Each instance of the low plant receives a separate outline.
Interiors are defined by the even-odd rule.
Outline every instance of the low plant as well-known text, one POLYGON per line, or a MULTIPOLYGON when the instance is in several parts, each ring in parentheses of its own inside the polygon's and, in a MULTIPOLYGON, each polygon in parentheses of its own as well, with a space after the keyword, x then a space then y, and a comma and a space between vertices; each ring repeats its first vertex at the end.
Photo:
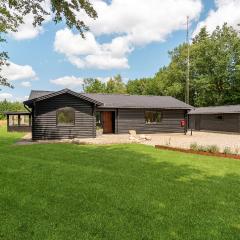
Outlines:
POLYGON ((204 152, 208 152, 208 147, 203 145, 198 145, 197 147, 197 151, 204 152))
POLYGON ((211 145, 207 146, 207 152, 214 153, 219 153, 220 151, 219 147, 216 145, 211 145))
POLYGON ((240 147, 236 146, 235 146, 234 150, 234 154, 238 155, 240 152, 240 147))
POLYGON ((171 146, 171 136, 167 141, 166 139, 165 145, 167 146, 171 146))
POLYGON ((228 154, 232 154, 231 148, 229 147, 224 147, 223 152, 223 153, 227 155, 228 154))
POLYGON ((195 142, 190 144, 190 149, 196 151, 198 151, 198 144, 195 142))

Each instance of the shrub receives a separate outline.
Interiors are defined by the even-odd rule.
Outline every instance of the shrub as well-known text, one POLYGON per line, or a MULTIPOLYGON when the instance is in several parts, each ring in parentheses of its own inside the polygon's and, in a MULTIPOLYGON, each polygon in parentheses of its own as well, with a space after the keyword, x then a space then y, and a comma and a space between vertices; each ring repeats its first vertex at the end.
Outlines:
POLYGON ((211 153, 219 153, 220 151, 219 147, 216 145, 211 145, 207 146, 207 151, 211 153))
POLYGON ((223 149, 223 153, 227 155, 228 154, 232 154, 231 148, 230 147, 226 147, 223 149))
POLYGON ((206 152, 208 152, 208 147, 207 146, 199 145, 198 144, 197 151, 206 152))
POLYGON ((237 145, 236 147, 235 145, 234 154, 238 155, 240 153, 240 149, 237 145))
POLYGON ((198 151, 198 144, 195 142, 190 144, 190 149, 196 151, 198 151))

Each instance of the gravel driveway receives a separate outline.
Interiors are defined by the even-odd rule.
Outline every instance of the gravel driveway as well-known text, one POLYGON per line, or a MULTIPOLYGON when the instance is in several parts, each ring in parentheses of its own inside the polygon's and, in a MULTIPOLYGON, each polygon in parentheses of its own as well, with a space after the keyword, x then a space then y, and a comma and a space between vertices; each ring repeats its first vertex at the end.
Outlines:
POLYGON ((207 145, 216 145, 220 148, 221 152, 225 147, 230 147, 232 151, 236 152, 236 148, 240 152, 240 134, 222 133, 204 132, 200 131, 202 132, 193 132, 192 136, 190 135, 190 131, 187 135, 179 134, 153 134, 151 135, 152 139, 151 141, 147 141, 144 143, 151 145, 168 145, 173 147, 188 148, 189 148, 191 143, 197 143, 197 144, 206 146, 207 145))
MULTIPOLYGON (((164 145, 174 147, 189 148, 191 143, 196 143, 199 145, 217 145, 221 151, 226 147, 230 147, 234 153, 238 148, 240 155, 240 134, 222 133, 204 132, 200 132, 194 132, 191 137, 190 132, 186 135, 182 134, 170 134, 172 133, 164 134, 147 134, 144 136, 149 136, 152 140, 141 140, 139 137, 143 135, 136 135, 136 141, 129 139, 130 134, 117 134, 103 135, 94 139, 93 138, 83 139, 76 139, 81 144, 116 144, 138 142, 144 144, 156 146, 154 145, 164 145)), ((46 141, 31 142, 31 134, 27 134, 24 138, 17 143, 21 145, 24 144, 43 143, 66 142, 72 142, 72 140, 52 141, 46 141)))

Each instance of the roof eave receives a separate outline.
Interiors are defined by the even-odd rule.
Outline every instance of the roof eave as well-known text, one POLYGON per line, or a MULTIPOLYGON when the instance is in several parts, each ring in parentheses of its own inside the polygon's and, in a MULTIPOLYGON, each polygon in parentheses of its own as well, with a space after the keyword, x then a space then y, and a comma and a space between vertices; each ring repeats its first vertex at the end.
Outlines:
POLYGON ((110 106, 102 105, 98 107, 101 108, 109 108, 124 109, 159 109, 174 110, 190 110, 193 108, 183 107, 163 107, 157 106, 159 107, 145 106, 110 106))

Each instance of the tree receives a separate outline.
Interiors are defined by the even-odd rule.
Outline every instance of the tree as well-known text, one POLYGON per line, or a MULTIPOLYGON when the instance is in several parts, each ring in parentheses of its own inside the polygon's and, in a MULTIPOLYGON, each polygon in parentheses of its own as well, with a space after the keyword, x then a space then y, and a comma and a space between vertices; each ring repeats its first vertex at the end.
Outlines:
MULTIPOLYGON (((52 18, 55 23, 58 23, 65 20, 66 24, 69 28, 76 28, 80 33, 83 38, 84 36, 84 32, 88 30, 88 28, 82 20, 77 17, 76 13, 83 10, 84 10, 87 15, 93 19, 97 18, 97 14, 89 0, 74 0, 70 1, 66 0, 49 0, 50 5, 49 8, 50 10, 44 8, 43 3, 47 0, 0 0, 0 44, 6 41, 2 35, 11 31, 17 31, 19 25, 24 22, 24 16, 31 14, 34 16, 33 24, 34 26, 41 25, 46 18, 51 14, 52 18)), ((7 53, 3 51, 4 52, 0 52, 0 72, 3 65, 6 65, 8 57, 7 53)), ((4 77, 0 75, 0 85, 11 86, 4 77)))
MULTIPOLYGON (((225 24, 221 27, 217 27, 211 34, 207 32, 206 28, 202 28, 200 32, 194 38, 190 46, 190 104, 196 106, 222 105, 225 104, 240 104, 240 38, 238 32, 231 27, 225 24)), ((181 44, 177 47, 169 52, 170 61, 169 65, 160 69, 152 79, 141 81, 143 79, 131 81, 127 84, 127 88, 130 93, 162 95, 170 95, 184 101, 185 97, 185 90, 187 66, 187 44, 181 44)))
POLYGON ((5 99, 6 100, 0 101, 0 120, 5 119, 6 119, 6 114, 5 116, 4 112, 9 111, 26 111, 26 109, 24 107, 23 103, 19 102, 10 102, 5 99))
POLYGON ((84 92, 91 93, 111 93, 109 94, 116 93, 122 94, 126 93, 126 85, 123 81, 121 75, 116 75, 108 80, 106 83, 102 83, 100 80, 92 78, 88 78, 84 80, 83 88, 84 92))
POLYGON ((83 86, 84 92, 89 93, 105 93, 106 91, 106 84, 101 82, 100 80, 92 78, 86 78, 88 79, 84 79, 84 84, 83 86))
POLYGON ((124 82, 122 80, 121 74, 120 76, 119 74, 109 80, 106 85, 106 93, 119 93, 121 94, 126 93, 126 86, 124 82))
POLYGON ((131 94, 144 95, 150 94, 150 90, 149 89, 152 84, 151 83, 152 78, 143 78, 141 79, 129 80, 126 85, 127 93, 131 94))

